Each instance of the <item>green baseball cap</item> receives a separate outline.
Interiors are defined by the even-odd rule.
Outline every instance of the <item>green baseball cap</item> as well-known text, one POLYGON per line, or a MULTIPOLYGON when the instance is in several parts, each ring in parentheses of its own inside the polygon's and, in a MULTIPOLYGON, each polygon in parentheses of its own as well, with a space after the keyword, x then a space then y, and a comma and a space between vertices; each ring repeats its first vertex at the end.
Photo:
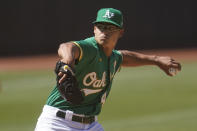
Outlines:
POLYGON ((93 22, 94 24, 100 22, 104 22, 113 24, 121 28, 123 27, 123 16, 121 12, 121 11, 118 10, 113 8, 103 8, 98 11, 96 21, 93 22))

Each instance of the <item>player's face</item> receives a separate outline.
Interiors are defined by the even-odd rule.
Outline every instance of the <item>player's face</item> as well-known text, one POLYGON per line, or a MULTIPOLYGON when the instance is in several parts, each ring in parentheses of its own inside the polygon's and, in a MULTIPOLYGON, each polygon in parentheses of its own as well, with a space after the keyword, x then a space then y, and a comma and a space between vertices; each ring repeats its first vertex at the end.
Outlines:
POLYGON ((94 27, 94 32, 96 41, 100 44, 102 45, 106 45, 112 43, 113 43, 115 47, 115 45, 120 37, 122 36, 123 29, 120 28, 112 24, 106 23, 96 23, 94 27))

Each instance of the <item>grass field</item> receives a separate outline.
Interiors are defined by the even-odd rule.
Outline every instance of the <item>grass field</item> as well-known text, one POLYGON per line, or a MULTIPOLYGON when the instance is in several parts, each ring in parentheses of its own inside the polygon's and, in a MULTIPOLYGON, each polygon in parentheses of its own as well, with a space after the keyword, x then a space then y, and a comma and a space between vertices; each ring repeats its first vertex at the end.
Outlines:
MULTIPOLYGON (((123 68, 115 77, 111 93, 99 117, 99 121, 103 126, 106 131, 197 131, 197 63, 195 62, 193 63, 184 63, 182 70, 176 77, 169 77, 157 68, 148 67, 128 68, 123 68)), ((48 95, 55 83, 55 76, 52 70, 31 70, 33 71, 13 72, 0 72, 0 80, 1 84, 0 95, 0 131, 33 131, 38 117, 46 100, 48 95)))

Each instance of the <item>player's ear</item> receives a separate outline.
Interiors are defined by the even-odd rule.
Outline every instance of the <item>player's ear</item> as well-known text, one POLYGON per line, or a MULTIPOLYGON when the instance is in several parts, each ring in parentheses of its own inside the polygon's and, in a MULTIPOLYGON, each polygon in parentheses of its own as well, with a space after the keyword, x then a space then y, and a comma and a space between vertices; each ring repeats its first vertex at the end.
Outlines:
POLYGON ((119 38, 121 38, 124 34, 124 29, 120 29, 120 31, 119 35, 120 33, 119 38))
POLYGON ((95 35, 96 26, 94 24, 93 29, 94 29, 94 33, 95 35))

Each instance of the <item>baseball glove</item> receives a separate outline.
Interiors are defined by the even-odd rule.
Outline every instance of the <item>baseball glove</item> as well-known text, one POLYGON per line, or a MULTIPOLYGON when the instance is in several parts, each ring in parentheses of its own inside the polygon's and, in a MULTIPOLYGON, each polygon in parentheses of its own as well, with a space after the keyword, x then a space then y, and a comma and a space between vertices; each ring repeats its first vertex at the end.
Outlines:
POLYGON ((68 65, 60 61, 59 61, 56 63, 55 72, 57 76, 56 81, 57 79, 57 87, 62 97, 71 104, 76 105, 80 104, 82 103, 84 99, 82 93, 78 87, 78 85, 77 80, 75 76, 74 71, 71 67, 71 66, 68 65), (67 76, 65 78, 60 84, 59 81, 61 78, 62 77, 58 75, 59 73, 60 72, 61 72, 67 76))

